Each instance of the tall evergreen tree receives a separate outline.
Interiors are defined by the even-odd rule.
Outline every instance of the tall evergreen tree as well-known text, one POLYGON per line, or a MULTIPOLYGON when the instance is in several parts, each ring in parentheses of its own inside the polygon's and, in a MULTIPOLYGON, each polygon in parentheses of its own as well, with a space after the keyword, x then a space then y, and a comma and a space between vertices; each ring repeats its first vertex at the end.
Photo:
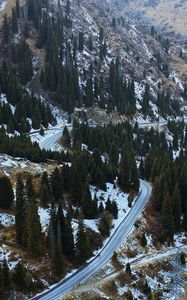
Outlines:
POLYGON ((149 92, 150 88, 148 84, 146 84, 145 89, 144 95, 143 95, 142 110, 143 114, 146 115, 148 114, 150 109, 149 104, 149 96, 150 98, 149 92))
POLYGON ((20 262, 16 265, 15 270, 13 276, 13 280, 16 286, 16 289, 19 291, 23 291, 25 289, 26 281, 26 271, 22 263, 20 262))
POLYGON ((1 177, 0 178, 0 208, 4 209, 8 209, 12 206, 14 198, 14 195, 12 187, 10 180, 7 176, 3 176, 1 177))
POLYGON ((181 199, 179 189, 177 185, 176 184, 172 197, 172 209, 174 218, 175 228, 177 232, 180 230, 181 220, 181 199))
POLYGON ((88 239, 85 228, 83 222, 83 221, 80 217, 79 222, 78 230, 76 240, 76 255, 77 261, 81 264, 85 263, 85 262, 89 257, 91 253, 88 239))
POLYGON ((59 168, 55 168, 54 172, 52 173, 50 181, 51 183, 51 189, 52 195, 55 201, 58 202, 61 198, 62 200, 63 195, 63 191, 62 180, 59 168))
POLYGON ((20 175, 17 179, 16 190, 16 200, 15 215, 16 233, 16 240, 19 244, 24 245, 25 243, 25 230, 27 218, 26 205, 26 198, 24 186, 24 185, 20 175))
POLYGON ((7 15, 5 13, 4 17, 3 26, 3 39, 4 43, 8 44, 7 43, 9 42, 10 34, 10 28, 7 15))
POLYGON ((94 208, 93 206, 94 204, 92 200, 91 194, 88 183, 85 183, 84 188, 83 186, 83 191, 81 205, 83 214, 86 219, 94 219, 95 215, 94 214, 94 208))
POLYGON ((41 255, 42 251, 41 236, 41 226, 39 217, 38 212, 37 206, 36 199, 32 197, 33 198, 29 199, 28 213, 27 220, 27 244, 28 250, 30 255, 35 258, 41 255), (33 225, 34 223, 34 227, 33 225))
POLYGON ((164 199, 163 205, 162 208, 162 225, 164 229, 165 233, 165 238, 173 239, 174 229, 175 225, 174 224, 174 220, 172 210, 172 201, 170 196, 169 193, 167 193, 164 199))

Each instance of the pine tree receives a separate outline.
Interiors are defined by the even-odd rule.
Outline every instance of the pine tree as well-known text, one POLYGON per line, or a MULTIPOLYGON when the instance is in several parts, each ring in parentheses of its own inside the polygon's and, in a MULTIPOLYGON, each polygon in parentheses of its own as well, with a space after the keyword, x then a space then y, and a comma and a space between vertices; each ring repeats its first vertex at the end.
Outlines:
POLYGON ((81 205, 83 214, 86 219, 94 219, 95 215, 94 214, 93 207, 93 203, 92 199, 91 194, 88 183, 85 183, 84 188, 83 186, 83 191, 81 205))
POLYGON ((175 228, 177 232, 180 230, 181 220, 180 222, 181 216, 181 198, 178 186, 176 184, 172 197, 172 209, 174 218, 175 228))
POLYGON ((100 232, 103 237, 108 237, 110 236, 111 222, 111 214, 106 211, 105 211, 101 214, 100 218, 99 225, 98 227, 100 232))
POLYGON ((24 245, 25 243, 25 237, 24 232, 25 234, 26 220, 26 198, 24 186, 21 176, 18 176, 16 187, 16 200, 15 215, 16 233, 16 240, 18 244, 24 245))
POLYGON ((4 15, 3 28, 3 40, 6 45, 9 41, 10 35, 10 30, 8 20, 8 18, 6 14, 4 15))
POLYGON ((104 31, 103 27, 100 27, 99 38, 100 43, 102 44, 104 40, 104 31))
POLYGON ((98 211, 100 216, 101 214, 102 216, 102 214, 104 211, 104 207, 102 201, 101 201, 99 205, 98 211))
POLYGON ((154 36, 155 34, 155 29, 153 25, 151 27, 151 35, 154 36))
POLYGON ((62 254, 63 251, 64 253, 64 250, 66 242, 65 238, 66 234, 66 226, 65 219, 61 204, 59 204, 57 214, 56 224, 57 236, 57 240, 58 248, 62 254))
POLYGON ((26 273, 25 268, 24 268, 22 263, 20 262, 16 265, 15 270, 13 276, 13 280, 16 286, 16 289, 19 291, 23 291, 25 289, 26 279, 26 273))
POLYGON ((84 48, 84 36, 83 32, 80 32, 79 35, 79 51, 82 52, 83 52, 84 48))
POLYGON ((77 168, 73 168, 72 173, 72 188, 71 193, 74 205, 75 204, 76 206, 76 204, 80 204, 82 199, 82 183, 80 179, 79 170, 78 172, 77 168))
POLYGON ((19 18, 20 16, 20 5, 19 0, 16 0, 16 17, 19 18))
POLYGON ((56 222, 56 218, 55 209, 53 203, 52 204, 50 214, 50 220, 48 234, 48 244, 49 254, 53 261, 54 261, 56 252, 56 238, 55 233, 56 225, 55 227, 56 222))
POLYGON ((18 27, 17 20, 16 11, 14 7, 12 10, 12 31, 13 33, 17 33, 18 31, 18 27))
POLYGON ((2 266, 0 263, 0 290, 3 291, 4 289, 4 284, 3 275, 2 266))
POLYGON ((2 271, 3 283, 4 287, 7 287, 5 288, 9 287, 10 283, 10 278, 9 269, 6 259, 3 260, 2 271))
POLYGON ((26 181, 26 187, 25 185, 26 192, 26 196, 29 203, 30 199, 35 198, 35 192, 32 179, 31 175, 30 174, 26 181))
POLYGON ((42 183, 40 194, 40 200, 41 204, 43 207, 47 207, 50 202, 51 198, 51 197, 48 185, 45 182, 43 185, 42 183))
POLYGON ((150 109, 149 104, 149 89, 150 89, 148 84, 146 84, 145 89, 144 95, 143 95, 142 110, 143 114, 146 115, 148 114, 150 109))
POLYGON ((131 268, 130 263, 127 263, 126 268, 126 272, 130 277, 131 275, 131 268))
POLYGON ((0 178, 0 208, 5 209, 10 209, 13 203, 14 197, 14 195, 12 187, 10 180, 7 176, 3 176, 1 177, 0 178))
POLYGON ((138 171, 135 160, 133 160, 131 172, 131 177, 130 182, 131 180, 131 186, 134 191, 138 193, 139 191, 140 183, 138 175, 138 171))
POLYGON ((66 13, 68 17, 70 14, 70 1, 68 0, 66 2, 66 13))
POLYGON ((74 238, 73 234, 73 230, 72 228, 70 214, 68 214, 65 220, 65 229, 66 227, 65 234, 65 238, 64 253, 65 255, 70 257, 74 256, 75 252, 74 238))
POLYGON ((130 153, 126 152, 125 153, 122 158, 120 165, 118 178, 118 182, 120 186, 124 191, 129 192, 130 186, 131 169, 132 159, 130 153))
POLYGON ((68 126, 65 126, 63 131, 62 140, 64 146, 70 148, 71 144, 71 141, 68 128, 66 127, 68 126))
POLYGON ((44 136, 45 132, 44 134, 44 129, 42 125, 40 128, 40 135, 43 136, 44 136))
POLYGON ((28 213, 27 220, 27 244, 28 250, 30 255, 35 258, 41 255, 42 251, 41 238, 41 226, 37 208, 37 206, 35 198, 34 199, 33 197, 29 199, 28 213), (34 223, 34 227, 33 225, 34 223))
POLYGON ((106 185, 104 175, 101 169, 98 167, 96 170, 95 176, 93 177, 95 177, 94 181, 97 186, 103 190, 106 191, 106 185))
POLYGON ((174 229, 174 220, 172 210, 172 201, 170 196, 169 193, 167 193, 164 199, 164 200, 162 208, 162 225, 164 229, 166 234, 165 235, 166 238, 173 239, 174 229))
POLYGON ((183 230, 186 232, 187 230, 187 205, 184 213, 184 215, 182 225, 183 230))
POLYGON ((144 178, 145 174, 144 163, 145 162, 141 159, 139 167, 139 170, 140 176, 144 178))
POLYGON ((58 202, 61 198, 62 200, 63 194, 63 190, 61 174, 60 173, 59 168, 55 168, 54 172, 52 173, 50 181, 51 183, 51 192, 53 197, 56 202, 58 202))
POLYGON ((118 217, 118 208, 117 204, 115 200, 113 200, 111 204, 111 212, 113 215, 114 219, 117 219, 118 217))
POLYGON ((147 240, 145 234, 146 233, 143 233, 140 240, 141 244, 142 248, 143 247, 147 246, 147 240))
POLYGON ((93 81, 91 77, 88 79, 87 79, 85 91, 85 97, 84 102, 86 106, 87 107, 91 107, 93 104, 93 81))
POLYGON ((78 230, 76 240, 76 255, 77 261, 81 264, 85 263, 86 261, 89 257, 91 253, 88 239, 85 228, 83 222, 82 218, 79 219, 79 223, 78 230))
POLYGON ((109 162, 114 165, 116 166, 118 163, 119 157, 119 153, 118 148, 116 144, 116 143, 113 142, 111 145, 109 153, 109 162))
POLYGON ((93 50, 93 39, 92 34, 90 34, 88 44, 88 48, 91 53, 93 50))

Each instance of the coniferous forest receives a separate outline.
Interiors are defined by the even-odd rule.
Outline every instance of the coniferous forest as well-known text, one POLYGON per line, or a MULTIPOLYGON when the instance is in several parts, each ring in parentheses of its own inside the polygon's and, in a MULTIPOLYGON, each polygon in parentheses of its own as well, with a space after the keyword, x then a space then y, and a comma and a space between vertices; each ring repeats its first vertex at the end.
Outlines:
MULTIPOLYGON (((171 117, 161 130, 155 126, 141 127, 136 120, 137 106, 136 84, 133 75, 126 76, 121 57, 115 54, 110 61, 108 71, 104 72, 108 55, 110 51, 106 36, 105 28, 99 26, 97 39, 92 33, 88 35, 80 28, 73 30, 73 18, 70 1, 57 1, 56 6, 48 0, 27 0, 22 3, 17 0, 10 15, 4 14, 0 36, 0 132, 0 213, 7 213, 14 217, 14 222, 0 239, 1 244, 15 248, 25 259, 19 259, 14 268, 10 268, 6 256, 0 260, 0 291, 7 292, 15 290, 28 296, 40 291, 46 287, 38 277, 33 279, 27 268, 27 260, 42 266, 42 273, 50 273, 52 283, 59 281, 69 272, 82 266, 93 256, 95 250, 101 249, 105 240, 110 237, 120 210, 117 199, 103 198, 109 186, 127 196, 127 209, 131 209, 141 191, 141 179, 149 182, 153 188, 150 202, 151 212, 159 225, 152 232, 156 244, 169 246, 173 244, 175 235, 187 233, 187 126, 182 118, 179 103, 173 99, 167 90, 159 88, 154 104, 158 107, 159 118, 171 117), (83 108, 85 112, 94 106, 109 113, 115 112, 126 117, 118 122, 105 122, 101 125, 90 123, 87 116, 80 117, 75 113, 83 108), (38 142, 33 142, 32 134, 37 133, 42 140, 48 130, 54 129, 57 125, 61 128, 60 151, 43 149, 38 142), (3 159, 8 157, 27 163, 36 163, 41 168, 39 173, 23 172, 19 168, 13 175, 4 170, 3 159), (70 127, 60 123, 54 112, 54 105, 67 117, 70 127), (79 60, 82 53, 94 54, 95 59, 91 62, 81 65, 79 60), (85 225, 85 221, 97 221, 97 232, 85 225), (48 223, 45 229, 41 221, 41 213, 48 214, 48 223), (48 164, 51 168, 41 169, 48 164), (43 53, 36 58, 36 53, 43 53)), ((141 114, 145 119, 149 117, 159 121, 154 115, 150 85, 144 82, 141 104, 141 114)), ((169 39, 161 38, 162 50, 168 54, 170 47, 169 39)), ((144 232, 140 240, 142 245, 147 246, 146 236, 144 232)), ((114 18, 111 23, 114 28, 122 22, 114 18)), ((128 262, 125 272, 131 277, 131 268, 128 262)), ((118 264, 116 252, 112 258, 113 264, 118 264)), ((151 36, 155 37, 155 28, 151 27, 151 36)), ((166 73, 161 65, 159 69, 166 73)))

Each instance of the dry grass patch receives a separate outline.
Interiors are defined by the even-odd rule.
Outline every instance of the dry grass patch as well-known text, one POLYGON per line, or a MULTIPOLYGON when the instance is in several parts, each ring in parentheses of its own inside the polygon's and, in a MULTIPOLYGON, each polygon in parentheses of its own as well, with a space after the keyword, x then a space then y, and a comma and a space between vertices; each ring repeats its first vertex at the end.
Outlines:
POLYGON ((118 291, 115 281, 110 281, 105 284, 101 286, 101 289, 105 294, 113 299, 118 299, 118 295, 117 297, 118 291))
POLYGON ((119 283, 122 288, 125 284, 131 285, 130 284, 132 281, 131 277, 127 272, 123 271, 121 272, 120 272, 116 278, 116 279, 119 283))
POLYGON ((128 258, 135 258, 138 253, 137 250, 133 250, 128 248, 128 249, 124 251, 124 252, 128 258))

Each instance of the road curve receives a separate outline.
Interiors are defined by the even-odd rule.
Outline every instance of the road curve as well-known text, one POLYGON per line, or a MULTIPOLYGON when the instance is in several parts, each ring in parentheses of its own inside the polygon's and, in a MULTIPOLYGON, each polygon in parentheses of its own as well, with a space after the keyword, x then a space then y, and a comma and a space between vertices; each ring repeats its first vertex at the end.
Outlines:
MULTIPOLYGON (((45 130, 46 132, 50 132, 51 130, 51 134, 52 135, 48 136, 39 142, 40 149, 51 150, 54 145, 55 144, 59 141, 62 136, 63 130, 65 125, 61 126, 63 127, 55 128, 53 128, 45 130), (52 132, 53 131, 55 132, 52 132)), ((167 125, 168 121, 160 121, 158 122, 138 122, 138 126, 141 128, 150 127, 150 126, 154 127, 167 125)), ((72 124, 68 124, 66 125, 70 131, 71 129, 72 131, 72 124)), ((187 116, 185 119, 184 117, 184 121, 187 125, 187 116)), ((39 132, 40 131, 36 131, 30 134, 32 135, 35 133, 39 132)))
MULTIPOLYGON (((63 126, 59 128, 49 129, 45 130, 45 132, 51 132, 51 135, 48 135, 42 139, 39 143, 40 148, 43 149, 47 150, 51 150, 54 145, 61 139, 65 125, 63 125, 63 126)), ((72 124, 66 124, 69 130, 72 130, 72 124)))
POLYGON ((63 128, 58 131, 60 132, 55 133, 50 136, 46 137, 46 139, 44 139, 41 141, 40 141, 39 145, 41 149, 50 150, 51 150, 54 145, 61 139, 63 131, 63 128))
POLYGON ((122 244, 129 234, 134 224, 138 218, 141 214, 150 198, 152 189, 150 184, 142 179, 140 183, 141 187, 141 192, 135 203, 132 208, 129 212, 127 216, 126 216, 112 235, 108 242, 98 255, 72 275, 59 283, 51 289, 39 295, 32 298, 32 300, 39 300, 37 299, 46 300, 58 300, 63 299, 63 296, 74 287, 81 283, 85 281, 92 275, 100 269, 109 261, 112 256, 114 251, 118 249, 122 244))

